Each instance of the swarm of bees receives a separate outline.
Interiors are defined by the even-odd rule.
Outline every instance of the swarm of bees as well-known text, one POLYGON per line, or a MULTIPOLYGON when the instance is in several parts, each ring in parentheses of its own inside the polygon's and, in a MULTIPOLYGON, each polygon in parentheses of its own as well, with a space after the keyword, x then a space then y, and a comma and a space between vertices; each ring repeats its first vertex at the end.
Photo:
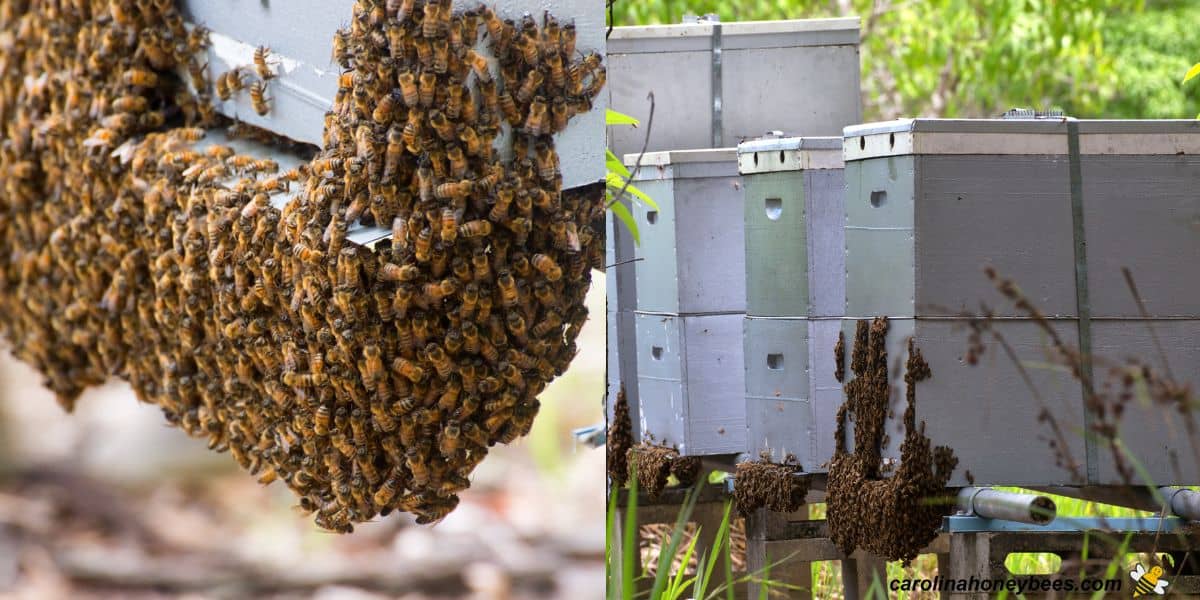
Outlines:
MULTIPOLYGON (((0 0, 0 114, 6 134, 0 148, 4 200, 0 207, 0 242, 7 258, 0 281, 0 326, 17 356, 39 368, 68 411, 82 390, 115 375, 128 380, 142 400, 160 406, 167 420, 232 456, 263 483, 283 480, 320 527, 347 533, 355 524, 396 510, 414 513, 422 524, 448 515, 491 445, 516 440, 531 428, 541 390, 570 364, 587 313, 583 303, 592 268, 603 265, 603 241, 591 225, 604 215, 601 197, 563 192, 553 138, 575 113, 586 112, 605 81, 600 56, 576 52, 574 28, 547 15, 505 21, 484 5, 455 15, 448 0, 361 0, 335 42, 335 58, 344 70, 335 104, 326 119, 324 149, 306 166, 281 173, 273 160, 240 155, 228 146, 196 144, 219 122, 208 92, 231 93, 245 83, 241 71, 210 83, 201 57, 207 42, 203 28, 188 29, 169 0, 0 0), (392 227, 392 240, 370 249, 347 242, 347 230, 357 222, 392 227), (271 208, 271 197, 297 191, 281 211, 271 208), (495 146, 503 131, 510 131, 511 157, 495 146), (497 60, 495 66, 475 48, 485 44, 497 60)), ((270 138, 238 123, 230 135, 270 138)))
POLYGON ((743 461, 736 465, 733 495, 739 512, 747 516, 764 507, 771 511, 787 514, 797 511, 804 505, 810 482, 808 476, 800 476, 800 469, 792 455, 787 456, 783 464, 772 463, 770 452, 763 451, 759 461, 743 461))
MULTIPOLYGON (((834 455, 829 464, 827 487, 827 515, 830 537, 847 555, 860 548, 889 560, 900 560, 907 564, 936 537, 944 516, 953 510, 954 503, 946 498, 946 486, 958 462, 951 448, 943 446, 934 447, 924 432, 924 423, 916 421, 916 391, 918 383, 932 376, 931 370, 912 338, 908 340, 908 356, 905 364, 906 408, 903 417, 904 438, 899 466, 889 473, 884 464, 881 450, 888 445, 886 427, 891 396, 886 338, 889 327, 887 318, 877 318, 872 321, 858 320, 850 357, 850 366, 855 378, 845 384, 846 402, 838 409, 834 455), (847 423, 853 420, 853 450, 847 450, 847 423)), ((844 354, 844 342, 837 345, 844 354)))

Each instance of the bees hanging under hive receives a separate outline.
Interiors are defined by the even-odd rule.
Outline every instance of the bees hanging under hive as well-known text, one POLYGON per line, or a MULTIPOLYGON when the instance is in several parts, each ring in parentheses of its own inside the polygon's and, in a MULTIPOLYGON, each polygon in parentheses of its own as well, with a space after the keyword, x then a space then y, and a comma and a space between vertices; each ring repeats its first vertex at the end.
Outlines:
POLYGON ((735 474, 734 498, 740 513, 747 517, 760 508, 766 508, 771 511, 787 514, 797 511, 804 505, 810 482, 807 477, 801 476, 800 469, 795 463, 795 457, 790 455, 783 465, 770 462, 770 452, 763 452, 759 461, 744 461, 737 464, 735 474))
MULTIPOLYGON (((527 434, 538 409, 538 395, 574 358, 592 267, 603 266, 603 241, 592 227, 603 215, 603 197, 563 192, 553 136, 577 113, 588 111, 605 78, 599 55, 576 56, 573 25, 560 25, 549 15, 504 21, 485 5, 455 14, 449 1, 356 3, 350 25, 337 34, 334 58, 346 72, 326 124, 324 147, 311 161, 281 173, 276 162, 202 141, 221 118, 212 111, 207 70, 196 60, 205 44, 204 28, 188 28, 171 2, 0 0, 0 114, 6 134, 0 153, 4 192, 0 221, 5 256, 0 291, 0 326, 17 356, 39 368, 67 410, 84 389, 115 375, 129 381, 141 400, 159 405, 169 422, 225 451, 262 482, 283 481, 323 528, 350 532, 353 524, 397 510, 414 513, 421 524, 439 520, 451 511, 489 447, 527 434), (392 239, 369 248, 348 242, 347 230, 356 223, 391 228, 392 239), (497 71, 475 49, 480 41, 497 58, 497 71), (276 211, 275 198, 296 194, 276 211)), ((265 46, 252 64, 216 81, 219 96, 247 87, 255 96, 255 110, 269 110, 266 80, 275 77, 265 46)), ((229 136, 272 140, 269 134, 235 123, 229 136)))
POLYGON ((686 487, 695 483, 701 474, 702 467, 699 457, 682 457, 676 449, 647 442, 628 448, 626 458, 626 468, 634 467, 632 475, 636 478, 640 487, 645 490, 649 498, 656 499, 667 486, 670 476, 674 476, 680 485, 686 487))
MULTIPOLYGON (((831 539, 848 555, 858 548, 888 559, 909 562, 935 538, 944 516, 953 510, 955 505, 945 487, 959 461, 949 447, 933 445, 916 420, 916 384, 932 376, 930 368, 912 339, 908 340, 904 379, 906 386, 906 408, 903 416, 904 438, 899 465, 890 476, 884 477, 882 449, 885 445, 890 390, 886 338, 889 326, 887 318, 876 318, 870 324, 865 320, 858 321, 851 356, 851 369, 856 377, 845 385, 846 402, 838 409, 834 456, 829 465, 827 489, 827 515, 831 539), (847 450, 846 424, 851 417, 854 424, 854 450, 847 450)), ((835 351, 844 354, 844 343, 840 340, 835 351)))

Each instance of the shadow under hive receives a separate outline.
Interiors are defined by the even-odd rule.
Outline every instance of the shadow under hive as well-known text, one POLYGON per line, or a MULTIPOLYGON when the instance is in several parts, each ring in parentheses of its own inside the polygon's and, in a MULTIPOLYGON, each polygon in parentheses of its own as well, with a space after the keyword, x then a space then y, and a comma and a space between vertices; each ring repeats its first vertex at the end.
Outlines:
MULTIPOLYGON (((313 161, 281 174, 274 161, 241 155, 225 144, 194 149, 216 121, 209 98, 186 89, 210 90, 208 73, 196 58, 206 45, 204 29, 188 30, 171 2, 80 1, 76 3, 0 1, 0 116, 7 134, 0 156, 5 191, 0 220, 5 255, 0 324, 18 356, 40 369, 67 410, 84 389, 114 375, 129 380, 141 400, 159 405, 168 421, 231 455, 262 481, 284 480, 322 527, 342 531, 392 509, 413 512, 422 524, 438 520, 454 508, 471 472, 495 442, 510 442, 528 431, 538 407, 537 395, 574 357, 592 267, 603 264, 602 238, 590 228, 604 210, 598 195, 562 193, 552 135, 586 109, 605 81, 598 54, 576 57, 573 26, 544 19, 502 20, 484 6, 453 15, 449 2, 359 2, 335 44, 342 85, 326 123, 324 148, 313 161), (370 248, 347 243, 346 229, 356 222, 392 228, 392 242, 370 248), (493 145, 502 128, 512 128, 513 159, 501 162, 493 145), (301 191, 278 212, 270 200, 294 186, 301 191), (475 49, 485 46, 498 58, 498 69, 475 49)), ((236 124, 230 134, 270 137, 236 124)), ((258 69, 260 95, 271 74, 258 69)))

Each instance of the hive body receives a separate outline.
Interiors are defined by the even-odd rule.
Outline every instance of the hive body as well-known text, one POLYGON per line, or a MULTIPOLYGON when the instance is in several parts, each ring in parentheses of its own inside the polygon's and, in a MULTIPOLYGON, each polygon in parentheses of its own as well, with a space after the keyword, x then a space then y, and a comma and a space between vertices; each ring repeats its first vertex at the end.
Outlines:
MULTIPOLYGON (((1044 409, 1066 432, 1064 441, 1090 484, 1123 484, 1111 452, 1104 447, 1088 449, 1082 435, 1088 422, 1080 383, 1061 367, 1050 366, 1049 335, 1029 315, 1004 298, 982 271, 987 266, 1014 282, 1068 346, 1080 347, 1082 327, 1090 335, 1098 387, 1128 357, 1162 368, 1150 328, 1159 336, 1176 380, 1198 387, 1196 334, 1200 332, 1200 286, 1194 276, 1200 243, 1191 221, 1200 209, 1193 185, 1200 175, 1200 129, 1191 121, 1078 122, 1081 219, 1074 217, 1067 122, 1063 120, 926 120, 920 119, 846 128, 846 316, 890 318, 889 353, 893 361, 903 359, 904 339, 913 335, 934 376, 920 386, 917 416, 934 443, 951 446, 961 462, 950 485, 965 484, 967 470, 979 484, 1049 485, 1074 483, 1045 441, 1049 428, 1039 416, 1044 409), (1018 367, 994 343, 975 368, 967 365, 966 313, 978 314, 982 302, 995 311, 993 327, 1013 348, 1038 394, 1031 391, 1018 367), (1120 268, 1128 266, 1147 308, 1141 315, 1120 268), (1076 241, 1085 243, 1086 262, 1076 253, 1076 241), (1077 287, 1077 269, 1087 270, 1077 287)), ((1200 469, 1174 412, 1135 403, 1128 405, 1119 436, 1158 485, 1200 482, 1200 469)), ((901 410, 903 383, 893 371, 893 409, 901 410)), ((887 455, 898 456, 899 437, 894 435, 887 455)))
MULTIPOLYGON (((638 203, 633 211, 643 242, 636 249, 636 283, 635 348, 642 439, 676 447, 684 455, 734 454, 743 451, 745 440, 745 416, 742 389, 741 321, 745 311, 744 260, 740 178, 733 149, 647 153, 634 176, 634 184, 656 201, 657 209, 638 203)), ((627 163, 632 164, 636 157, 627 155, 627 163)))
MULTIPOLYGON (((844 18, 720 24, 706 21, 689 24, 615 28, 608 41, 610 67, 612 71, 611 106, 644 121, 650 112, 646 92, 654 92, 657 105, 649 145, 651 151, 734 146, 739 140, 757 137, 770 130, 781 130, 791 135, 839 135, 842 127, 859 122, 861 116, 859 98, 859 18, 844 18)), ((644 133, 642 129, 616 128, 610 133, 614 151, 620 154, 641 151, 644 133)))
POLYGON ((835 363, 832 350, 837 341, 844 304, 843 177, 840 138, 769 138, 740 144, 738 162, 744 185, 744 206, 747 307, 743 336, 745 363, 748 454, 756 458, 766 451, 775 463, 793 460, 806 472, 821 471, 833 452, 833 419, 842 400, 841 386, 834 375, 835 363))

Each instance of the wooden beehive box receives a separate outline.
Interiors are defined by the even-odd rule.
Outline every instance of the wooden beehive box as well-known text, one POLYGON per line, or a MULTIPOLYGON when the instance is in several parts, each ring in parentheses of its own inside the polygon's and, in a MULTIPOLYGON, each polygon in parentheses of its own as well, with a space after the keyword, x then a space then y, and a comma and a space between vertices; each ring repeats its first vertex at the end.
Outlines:
MULTIPOLYGON (((1196 231, 1200 210, 1200 124, 1193 121, 1077 121, 1062 118, 1030 120, 906 120, 849 127, 845 130, 846 220, 846 334, 853 334, 853 318, 889 316, 894 413, 903 413, 905 339, 912 335, 932 368, 933 378, 917 386, 917 414, 933 443, 951 446, 961 462, 950 485, 965 484, 968 469, 979 484, 1055 485, 1077 483, 1054 460, 1048 426, 1038 416, 1046 409, 1065 431, 1070 453, 1083 466, 1088 484, 1122 484, 1109 448, 1082 435, 1094 418, 1086 413, 1081 385, 1063 369, 1049 365, 1046 334, 995 290, 982 271, 987 265, 1016 282, 1067 345, 1092 348, 1098 381, 1107 376, 1107 366, 1133 356, 1161 369, 1151 330, 1157 335, 1176 377, 1200 390, 1200 231, 1196 231), (981 301, 996 311, 996 329, 1016 352, 1039 394, 1033 394, 1016 366, 995 343, 976 368, 966 364, 967 334, 963 313, 980 311, 981 301), (1130 268, 1149 313, 1143 317, 1125 283, 1121 267, 1130 268)), ((1157 485, 1200 483, 1200 469, 1177 413, 1131 402, 1119 436, 1157 485)), ((903 436, 892 433, 892 456, 903 436)))
MULTIPOLYGON (((634 184, 656 202, 657 209, 644 203, 635 204, 633 213, 642 241, 635 250, 636 356, 641 438, 677 447, 685 455, 736 454, 745 448, 741 323, 745 308, 742 208, 742 192, 734 148, 647 153, 633 174, 634 184)), ((632 167, 638 157, 627 154, 626 163, 632 167)))
POLYGON ((842 399, 841 387, 834 375, 835 363, 832 353, 823 351, 835 345, 844 308, 844 185, 840 137, 768 138, 739 144, 738 153, 739 170, 743 178, 747 307, 743 336, 746 384, 747 452, 754 458, 767 451, 775 463, 794 458, 806 472, 819 471, 832 455, 834 417, 842 399))
MULTIPOLYGON (((783 130, 792 135, 839 135, 843 126, 860 122, 859 18, 848 18, 721 23, 705 19, 694 23, 615 28, 608 39, 611 107, 645 121, 649 113, 648 92, 654 92, 657 107, 649 145, 651 151, 691 148, 714 148, 736 145, 739 140, 757 137, 771 130, 783 130)), ((640 151, 643 141, 642 129, 612 128, 611 144, 618 154, 640 151)))
MULTIPOLYGON (((744 245, 742 218, 742 192, 734 148, 676 151, 647 153, 633 176, 633 183, 657 204, 657 208, 642 202, 634 203, 633 214, 642 239, 636 251, 636 310, 643 312, 679 314, 744 313, 746 308, 744 245)), ((626 155, 625 162, 632 169, 637 155, 626 155)))

